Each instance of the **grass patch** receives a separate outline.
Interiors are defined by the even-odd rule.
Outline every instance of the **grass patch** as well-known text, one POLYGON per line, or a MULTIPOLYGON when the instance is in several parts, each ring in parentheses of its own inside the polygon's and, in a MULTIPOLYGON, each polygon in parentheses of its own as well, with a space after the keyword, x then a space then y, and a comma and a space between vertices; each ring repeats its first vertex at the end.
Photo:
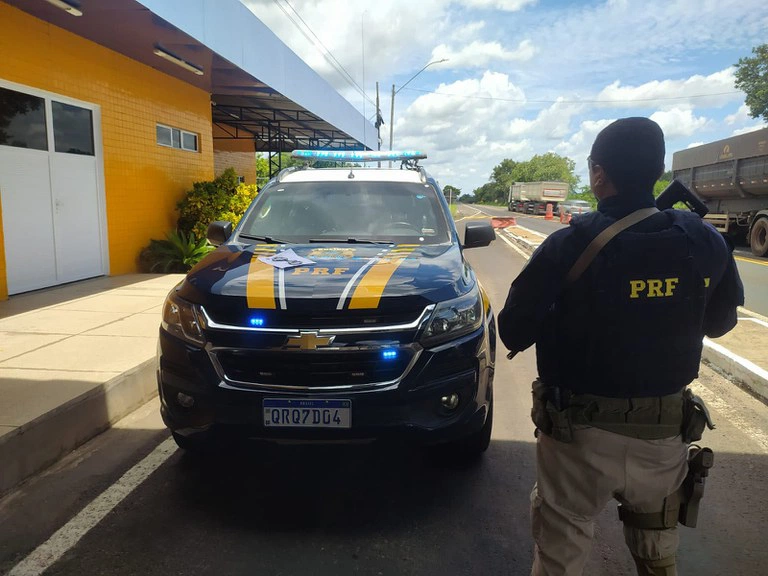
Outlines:
POLYGON ((456 204, 452 204, 448 207, 450 207, 450 210, 451 214, 454 219, 457 217, 458 211, 458 205, 456 204))

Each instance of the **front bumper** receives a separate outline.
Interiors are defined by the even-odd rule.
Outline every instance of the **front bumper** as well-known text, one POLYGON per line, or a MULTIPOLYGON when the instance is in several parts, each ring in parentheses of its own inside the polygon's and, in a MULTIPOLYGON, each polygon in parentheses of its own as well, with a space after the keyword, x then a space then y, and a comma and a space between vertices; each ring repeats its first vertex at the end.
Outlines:
POLYGON ((446 442, 464 437, 480 429, 485 421, 492 393, 493 369, 493 349, 489 344, 488 329, 484 326, 473 333, 431 349, 423 349, 402 380, 395 385, 384 388, 363 390, 277 390, 233 388, 224 384, 206 351, 189 345, 161 329, 158 350, 158 382, 163 420, 171 430, 184 436, 220 434, 262 440, 343 441, 403 438, 422 444, 446 442), (265 398, 345 399, 351 401, 351 427, 345 429, 264 427, 263 402, 265 398), (441 405, 441 398, 453 393, 459 394, 459 405, 449 412, 441 405), (183 407, 179 400, 179 393, 195 398, 193 406, 183 407))

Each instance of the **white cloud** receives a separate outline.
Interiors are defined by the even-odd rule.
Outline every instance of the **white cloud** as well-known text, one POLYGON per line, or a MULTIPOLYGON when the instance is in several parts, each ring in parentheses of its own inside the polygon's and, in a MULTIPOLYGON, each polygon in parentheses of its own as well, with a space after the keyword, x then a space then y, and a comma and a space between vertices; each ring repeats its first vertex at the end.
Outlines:
POLYGON ((436 60, 445 58, 449 61, 445 64, 453 69, 468 68, 472 67, 483 68, 493 61, 505 61, 509 62, 516 61, 520 62, 530 60, 537 50, 530 40, 525 39, 513 50, 507 50, 497 41, 486 42, 475 40, 457 51, 445 44, 440 44, 433 49, 431 59, 436 60))
POLYGON ((726 124, 731 125, 743 123, 748 122, 752 120, 750 113, 749 108, 746 104, 742 104, 739 108, 736 113, 726 116, 725 121, 726 124))
POLYGON ((665 139, 669 140, 684 137, 689 137, 695 133, 705 128, 709 123, 708 119, 702 116, 696 117, 690 109, 673 108, 675 109, 659 111, 652 114, 650 118, 660 125, 665 135, 665 139))
POLYGON ((743 94, 734 88, 734 68, 729 68, 706 76, 694 75, 684 79, 674 80, 670 79, 650 81, 637 86, 624 85, 618 80, 606 87, 598 94, 597 99, 617 108, 658 107, 664 109, 687 107, 719 107, 729 102, 743 100, 743 94))
POLYGON ((705 142, 700 141, 698 142, 693 142, 687 145, 686 148, 688 149, 699 146, 704 144, 705 142))
POLYGON ((527 6, 535 4, 538 0, 463 0, 460 2, 456 2, 456 4, 461 4, 468 7, 484 9, 494 9, 511 12, 518 11, 526 7, 527 6))
POLYGON ((768 125, 763 123, 759 123, 754 125, 735 130, 732 133, 733 136, 739 135, 751 132, 762 129, 768 127, 768 125))

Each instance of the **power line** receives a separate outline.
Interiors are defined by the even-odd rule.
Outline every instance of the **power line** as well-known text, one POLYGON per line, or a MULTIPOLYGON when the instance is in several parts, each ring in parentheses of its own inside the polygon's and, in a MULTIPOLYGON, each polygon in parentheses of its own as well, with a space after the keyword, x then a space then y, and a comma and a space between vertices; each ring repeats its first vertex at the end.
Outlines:
POLYGON ((464 98, 519 103, 551 104, 562 103, 580 104, 585 103, 608 104, 650 102, 664 100, 685 100, 693 98, 703 98, 726 95, 740 94, 740 91, 734 91, 692 95, 688 96, 645 98, 621 100, 566 100, 562 99, 556 100, 536 100, 504 98, 476 95, 453 94, 422 89, 414 88, 403 88, 406 90, 423 93, 464 98))
POLYGON ((364 89, 358 84, 352 76, 318 37, 289 0, 284 0, 285 4, 289 7, 304 27, 304 29, 297 21, 285 8, 278 0, 272 0, 302 34, 321 54, 329 64, 348 84, 354 88, 370 103, 375 105, 374 101, 366 94, 364 89))

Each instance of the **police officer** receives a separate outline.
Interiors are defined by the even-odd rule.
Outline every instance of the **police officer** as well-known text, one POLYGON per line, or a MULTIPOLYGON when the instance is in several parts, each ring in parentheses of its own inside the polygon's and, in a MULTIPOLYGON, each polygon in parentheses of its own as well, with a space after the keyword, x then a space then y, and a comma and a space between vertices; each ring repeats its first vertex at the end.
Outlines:
POLYGON ((682 392, 698 375, 703 336, 718 337, 735 327, 737 306, 743 304, 743 289, 729 246, 715 229, 691 212, 675 210, 656 211, 652 190, 664 167, 665 148, 662 129, 648 118, 623 118, 608 125, 595 139, 588 162, 590 186, 599 203, 597 211, 575 218, 569 226, 548 236, 513 283, 505 305, 498 317, 499 337, 513 354, 536 344, 538 378, 533 387, 533 420, 537 427, 537 480, 531 496, 532 531, 535 543, 532 575, 581 575, 590 551, 595 518, 612 498, 619 500, 625 538, 640 575, 676 575, 678 491, 687 473, 688 442, 697 436, 685 432, 691 413, 682 392))

